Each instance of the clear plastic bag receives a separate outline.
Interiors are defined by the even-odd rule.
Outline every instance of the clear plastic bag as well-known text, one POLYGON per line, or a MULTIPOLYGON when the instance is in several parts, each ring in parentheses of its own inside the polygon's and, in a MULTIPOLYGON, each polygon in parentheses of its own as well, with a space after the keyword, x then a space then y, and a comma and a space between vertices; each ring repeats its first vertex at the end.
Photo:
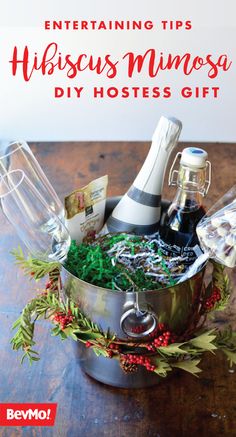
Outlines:
POLYGON ((201 247, 205 254, 208 254, 210 258, 228 267, 232 268, 236 266, 236 184, 211 208, 199 223, 197 227, 197 233, 201 247))

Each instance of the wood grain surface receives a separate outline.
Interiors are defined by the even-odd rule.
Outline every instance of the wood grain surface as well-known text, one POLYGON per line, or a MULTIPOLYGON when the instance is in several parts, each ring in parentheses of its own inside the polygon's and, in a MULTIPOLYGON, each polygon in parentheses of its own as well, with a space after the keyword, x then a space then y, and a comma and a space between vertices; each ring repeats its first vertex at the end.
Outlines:
MULTIPOLYGON (((41 360, 31 367, 26 363, 21 367, 18 354, 12 351, 9 342, 12 335, 11 324, 18 316, 23 306, 34 294, 35 285, 28 282, 14 265, 9 251, 18 245, 19 241, 12 228, 0 214, 0 347, 0 402, 58 402, 58 408, 55 427, 38 427, 0 428, 0 437, 47 437, 51 436, 56 437, 126 437, 225 436, 236 436, 236 373, 229 372, 228 365, 221 355, 205 357, 202 363, 203 371, 198 379, 186 374, 180 373, 165 380, 155 387, 147 389, 131 390, 114 389, 101 384, 82 373, 75 358, 72 341, 61 343, 59 339, 50 337, 47 322, 40 322, 36 334, 41 360)), ((149 143, 62 143, 32 143, 32 149, 62 200, 71 190, 83 186, 93 179, 104 174, 109 174, 109 195, 123 194, 132 182, 144 159, 149 147, 149 143)), ((208 144, 206 148, 213 166, 212 185, 205 204, 209 206, 228 190, 235 182, 236 154, 236 144, 208 144)), ((224 323, 226 317, 235 322, 236 306, 235 292, 226 315, 218 316, 218 324, 224 323)), ((174 192, 165 185, 164 197, 172 199, 174 192)), ((234 275, 231 270, 231 277, 234 282, 234 275)))

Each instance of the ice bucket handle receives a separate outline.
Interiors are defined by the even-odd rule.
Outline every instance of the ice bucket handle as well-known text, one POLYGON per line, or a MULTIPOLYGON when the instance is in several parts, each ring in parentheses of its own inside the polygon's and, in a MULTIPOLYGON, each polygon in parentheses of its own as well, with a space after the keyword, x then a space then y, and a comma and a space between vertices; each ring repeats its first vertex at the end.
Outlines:
POLYGON ((151 334, 156 329, 157 323, 157 317, 155 313, 146 310, 142 310, 139 308, 132 307, 122 314, 120 321, 120 326, 123 331, 128 337, 137 338, 142 338, 147 336, 151 334))

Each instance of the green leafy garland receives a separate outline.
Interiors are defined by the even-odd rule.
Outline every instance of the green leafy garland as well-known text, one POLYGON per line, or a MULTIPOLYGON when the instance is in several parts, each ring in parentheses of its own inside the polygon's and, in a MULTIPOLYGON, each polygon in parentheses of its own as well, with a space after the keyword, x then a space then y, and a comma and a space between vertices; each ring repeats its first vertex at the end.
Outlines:
MULTIPOLYGON (((26 305, 18 319, 13 326, 17 331, 11 341, 13 349, 23 351, 22 362, 27 357, 30 363, 39 360, 38 352, 34 350, 35 343, 34 338, 35 323, 39 319, 49 319, 53 325, 51 332, 53 336, 59 336, 63 340, 69 338, 84 343, 86 347, 91 348, 96 355, 119 360, 120 364, 124 371, 129 372, 137 371, 138 366, 142 366, 160 376, 164 377, 175 368, 180 368, 196 376, 201 370, 198 366, 205 352, 215 353, 218 349, 225 354, 231 366, 236 363, 236 334, 229 325, 223 332, 217 329, 208 329, 196 325, 189 334, 178 338, 163 324, 159 324, 155 333, 147 342, 135 343, 129 340, 121 340, 109 331, 103 332, 100 327, 85 316, 71 300, 63 301, 60 296, 60 265, 56 263, 46 263, 30 257, 26 259, 21 249, 13 251, 17 264, 24 269, 26 274, 37 281, 48 274, 49 280, 44 291, 33 299, 26 305)), ((226 307, 230 294, 229 278, 224 272, 224 268, 218 264, 214 263, 213 268, 212 281, 206 290, 206 295, 202 307, 202 315, 206 316, 213 310, 222 310, 226 307)))

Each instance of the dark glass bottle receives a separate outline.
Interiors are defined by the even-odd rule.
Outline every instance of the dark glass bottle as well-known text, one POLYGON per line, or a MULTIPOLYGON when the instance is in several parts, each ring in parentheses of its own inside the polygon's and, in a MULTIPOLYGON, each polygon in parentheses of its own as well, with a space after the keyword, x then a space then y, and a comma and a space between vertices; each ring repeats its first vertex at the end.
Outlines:
POLYGON ((182 151, 179 171, 176 170, 172 171, 176 161, 174 163, 171 170, 169 185, 177 186, 177 192, 161 224, 159 232, 160 236, 160 246, 162 251, 166 256, 175 257, 182 256, 185 267, 191 265, 201 252, 196 231, 196 227, 201 218, 205 215, 205 210, 202 204, 203 198, 206 194, 209 188, 210 182, 210 164, 207 160, 207 154, 204 150, 197 148, 187 148, 182 151), (209 180, 206 182, 206 176, 207 166, 209 169, 209 180), (177 180, 173 179, 177 173, 177 180))

